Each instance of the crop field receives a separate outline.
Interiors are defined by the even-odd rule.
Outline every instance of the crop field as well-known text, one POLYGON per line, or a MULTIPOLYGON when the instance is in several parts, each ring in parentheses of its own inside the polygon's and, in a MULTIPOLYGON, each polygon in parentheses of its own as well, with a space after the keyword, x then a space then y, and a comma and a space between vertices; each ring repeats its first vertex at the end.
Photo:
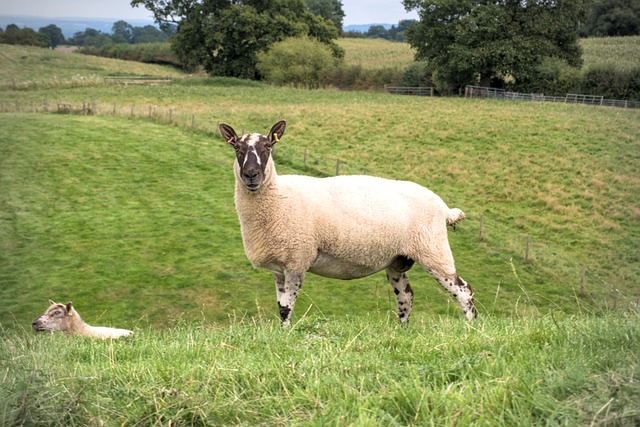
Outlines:
MULTIPOLYGON (((0 86, 0 326, 0 424, 13 425, 403 425, 480 424, 503 425, 632 425, 640 423, 638 369, 640 278, 640 111, 587 106, 399 96, 380 93, 278 88, 254 82, 190 77, 163 86, 69 85, 0 86), (468 219, 448 232, 458 271, 474 289, 480 315, 478 322, 467 324, 458 305, 426 273, 415 267, 408 273, 416 295, 411 324, 404 329, 395 322, 395 300, 383 272, 354 282, 307 276, 289 330, 279 328, 274 286, 269 272, 253 269, 244 255, 233 199, 233 152, 216 132, 218 123, 225 122, 244 132, 265 132, 279 119, 288 120, 287 132, 274 151, 278 172, 322 176, 361 173, 418 182, 439 194, 449 206, 465 210, 468 219), (116 342, 102 342, 32 333, 29 322, 46 308, 48 299, 73 302, 88 324, 133 328, 134 338, 116 342), (95 115, 61 114, 56 104, 96 105, 95 115)), ((21 77, 20 67, 1 63, 0 74, 21 77)), ((77 62, 73 69, 91 71, 91 62, 77 62)), ((158 76, 171 69, 154 66, 158 76)))
POLYGON ((345 62, 349 65, 360 66, 367 69, 392 68, 402 69, 413 62, 415 53, 408 43, 394 42, 382 39, 370 39, 342 38, 337 42, 345 51, 345 62))
POLYGON ((640 36, 632 36, 628 37, 614 37, 581 39, 580 44, 583 49, 583 53, 584 67, 586 68, 597 65, 610 65, 617 68, 636 68, 640 67, 640 36))

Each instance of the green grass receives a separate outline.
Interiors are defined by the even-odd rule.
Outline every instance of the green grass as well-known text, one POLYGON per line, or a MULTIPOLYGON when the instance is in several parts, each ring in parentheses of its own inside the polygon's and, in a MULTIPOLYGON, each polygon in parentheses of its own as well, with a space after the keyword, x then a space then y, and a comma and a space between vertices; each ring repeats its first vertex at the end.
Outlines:
POLYGON ((102 83, 105 76, 110 75, 168 76, 177 77, 185 74, 172 67, 140 63, 131 61, 117 60, 84 55, 76 53, 45 49, 27 46, 7 45, 1 44, 0 50, 0 89, 15 88, 19 89, 38 88, 91 86, 102 83))
POLYGON ((259 316, 222 327, 203 322, 181 324, 161 331, 137 330, 132 338, 103 342, 18 331, 0 331, 0 368, 4 375, 0 387, 0 424, 5 425, 90 426, 147 425, 334 425, 339 426, 454 425, 525 426, 536 425, 606 425, 629 426, 640 424, 640 362, 640 324, 638 316, 619 313, 600 316, 486 317, 474 323, 448 318, 428 318, 402 328, 391 316, 367 315, 331 320, 314 316, 302 318, 289 330, 259 316))
MULTIPOLYGON (((482 313, 504 313, 533 304, 543 310, 577 311, 581 303, 602 307, 635 305, 640 294, 638 257, 640 169, 638 112, 573 106, 414 98, 370 93, 313 92, 257 86, 174 86, 155 88, 127 88, 95 94, 110 109, 111 99, 136 100, 139 111, 147 112, 142 103, 166 98, 173 106, 198 110, 197 122, 212 130, 222 120, 240 129, 265 132, 280 117, 291 124, 277 151, 280 173, 304 173, 303 150, 308 148, 308 173, 335 171, 335 159, 342 159, 342 173, 363 173, 416 181, 437 191, 450 205, 462 208, 469 217, 450 237, 459 272, 474 288, 482 313), (587 268, 587 298, 577 297, 582 269, 587 268), (530 261, 523 262, 526 238, 531 237, 530 261), (484 240, 478 241, 480 216, 484 222, 484 240)), ((2 243, 0 296, 5 302, 0 320, 4 324, 16 317, 23 325, 45 308, 47 299, 72 299, 90 323, 163 325, 182 315, 192 318, 203 312, 208 318, 220 321, 235 313, 255 313, 257 304, 276 314, 274 291, 269 272, 252 270, 243 253, 233 202, 232 151, 212 132, 191 130, 138 118, 112 117, 106 113, 96 117, 31 114, 0 114, 2 243)), ((302 314, 309 306, 326 316, 394 310, 394 304, 382 272, 365 280, 342 282, 309 275, 296 311, 302 314)), ((460 316, 458 307, 418 267, 410 273, 416 294, 415 317, 436 313, 460 316)), ((80 88, 64 92, 71 97, 81 94, 80 88)))
POLYGON ((583 49, 584 68, 590 68, 603 65, 614 64, 616 68, 623 69, 631 69, 640 67, 640 36, 632 36, 628 37, 610 37, 581 39, 580 44, 583 49))

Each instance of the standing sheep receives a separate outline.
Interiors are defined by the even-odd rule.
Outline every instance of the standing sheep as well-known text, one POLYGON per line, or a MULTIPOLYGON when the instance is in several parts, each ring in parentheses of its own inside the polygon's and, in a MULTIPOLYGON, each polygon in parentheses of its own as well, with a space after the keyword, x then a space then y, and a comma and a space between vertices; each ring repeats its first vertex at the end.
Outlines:
POLYGON ((406 273, 416 261, 459 301, 468 319, 476 317, 472 288, 456 273, 454 260, 449 246, 446 225, 453 225, 466 217, 461 210, 448 208, 439 196, 416 183, 363 176, 340 176, 325 178, 277 174, 271 155, 272 146, 284 135, 286 123, 279 120, 266 136, 255 133, 238 136, 230 125, 220 124, 219 129, 225 141, 235 148, 235 203, 240 223, 245 253, 254 266, 270 270, 275 278, 278 306, 283 325, 289 325, 292 312, 306 272, 332 278, 352 279, 365 277, 384 269, 396 296, 400 322, 407 322, 412 308, 413 294, 406 273))
POLYGON ((32 323, 32 328, 36 331, 46 331, 51 332, 60 331, 64 331, 72 335, 81 335, 104 339, 111 338, 116 338, 134 333, 130 330, 107 327, 97 327, 88 325, 80 316, 74 308, 72 303, 62 304, 49 300, 49 307, 44 313, 34 319, 32 323))

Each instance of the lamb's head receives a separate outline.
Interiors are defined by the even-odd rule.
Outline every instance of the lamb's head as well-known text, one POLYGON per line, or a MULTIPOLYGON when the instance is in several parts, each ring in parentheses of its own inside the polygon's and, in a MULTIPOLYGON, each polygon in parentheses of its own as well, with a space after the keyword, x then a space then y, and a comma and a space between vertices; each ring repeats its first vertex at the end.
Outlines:
POLYGON ((270 171, 269 166, 271 159, 271 151, 274 144, 283 136, 287 122, 283 120, 278 122, 272 127, 267 136, 255 133, 247 134, 239 137, 231 126, 223 123, 219 125, 219 129, 223 137, 227 143, 234 147, 236 154, 236 178, 243 184, 245 188, 252 192, 258 191, 264 182, 268 179, 270 171))
POLYGON ((44 313, 34 319, 32 323, 32 326, 35 331, 48 331, 52 332, 57 331, 64 331, 68 329, 71 323, 71 316, 78 314, 73 309, 72 302, 68 302, 66 305, 57 303, 49 299, 49 307, 44 313))

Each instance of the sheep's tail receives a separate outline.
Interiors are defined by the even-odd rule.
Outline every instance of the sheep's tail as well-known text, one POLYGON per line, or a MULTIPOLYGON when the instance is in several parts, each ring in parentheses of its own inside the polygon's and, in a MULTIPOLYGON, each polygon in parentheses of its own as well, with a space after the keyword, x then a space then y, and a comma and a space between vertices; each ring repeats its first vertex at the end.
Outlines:
POLYGON ((454 209, 449 209, 449 210, 446 221, 448 226, 454 226, 465 218, 465 216, 464 212, 457 208, 452 208, 454 209))

